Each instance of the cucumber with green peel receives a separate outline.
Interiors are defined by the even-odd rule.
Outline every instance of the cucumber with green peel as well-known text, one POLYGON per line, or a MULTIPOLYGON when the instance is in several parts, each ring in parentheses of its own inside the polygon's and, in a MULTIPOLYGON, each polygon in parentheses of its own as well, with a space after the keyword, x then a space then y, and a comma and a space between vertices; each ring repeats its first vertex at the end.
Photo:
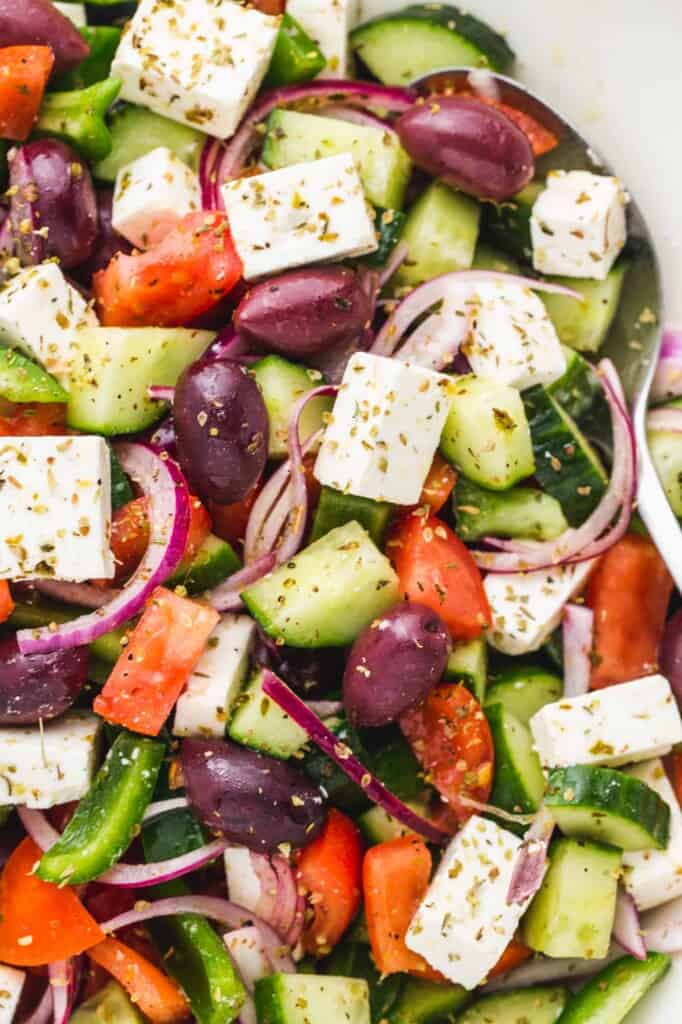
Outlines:
POLYGON ((366 980, 325 975, 273 974, 256 981, 254 994, 259 1024, 310 1024, 314 1022, 342 1022, 346 1024, 370 1024, 369 988, 366 980))
POLYGON ((506 385, 472 376, 463 376, 454 381, 450 411, 441 436, 440 449, 445 458, 471 480, 491 490, 504 491, 535 472, 535 461, 530 429, 523 402, 518 391, 506 385))
POLYGON ((394 509, 392 504, 341 492, 323 485, 313 520, 310 541, 314 542, 335 528, 356 520, 369 534, 376 545, 380 547, 383 543, 394 509))
POLYGON ((386 85, 407 85, 417 77, 438 69, 457 66, 489 69, 502 72, 508 69, 514 61, 514 55, 505 38, 479 19, 451 4, 425 3, 410 5, 395 13, 378 17, 360 26, 351 33, 350 39, 353 50, 374 76, 386 85))
POLYGON ((415 978, 407 977, 403 988, 392 1009, 389 1019, 390 1024, 444 1024, 455 1019, 455 1015, 471 998, 471 993, 459 985, 438 983, 415 978))
POLYGON ((532 181, 520 192, 510 200, 499 203, 487 202, 483 204, 481 229, 483 237, 524 264, 532 265, 533 253, 530 226, 533 205, 544 188, 544 182, 532 181))
POLYGON ((616 314, 629 268, 628 260, 620 260, 603 281, 593 280, 582 280, 571 277, 549 277, 549 281, 571 289, 582 295, 582 302, 565 295, 542 293, 542 299, 562 343, 578 351, 593 353, 598 352, 608 335, 616 314))
POLYGON ((0 397, 14 403, 66 403, 69 395, 52 376, 36 363, 15 349, 0 345, 0 397))
POLYGON ((577 765, 553 770, 549 775, 545 802, 561 831, 568 836, 605 843, 626 851, 635 851, 666 848, 670 837, 670 807, 653 789, 637 778, 611 768, 582 765, 577 765))
POLYGON ((577 957, 585 959, 601 959, 607 956, 610 945, 615 913, 618 882, 621 871, 621 851, 594 843, 563 838, 554 842, 550 851, 548 869, 541 887, 531 903, 522 922, 522 938, 532 949, 551 957, 577 957))
POLYGON ((539 986, 513 991, 495 993, 482 996, 455 1018, 454 1024, 512 1024, 555 1024, 560 1018, 569 997, 569 991, 562 986, 539 986))
POLYGON ((144 1024, 145 1019, 124 990, 116 981, 111 980, 101 989, 75 1009, 69 1019, 72 1024, 144 1024))
POLYGON ((375 251, 360 258, 359 262, 366 266, 376 269, 383 268, 388 262, 395 248, 399 242, 402 233, 406 215, 403 211, 378 207, 375 210, 375 229, 378 245, 375 251))
POLYGON ((394 282, 397 287, 414 286, 448 272, 467 269, 472 265, 479 232, 480 206, 474 199, 455 191, 442 182, 436 181, 429 185, 408 211, 400 239, 408 246, 408 256, 396 273, 394 282))
POLYGON ((282 17, 270 63, 262 87, 269 89, 311 80, 325 68, 327 61, 315 43, 298 22, 285 12, 282 17))
POLYGON ((581 990, 572 996, 557 1024, 620 1024, 646 994, 668 971, 672 963, 671 956, 659 953, 648 953, 646 960, 639 960, 632 956, 625 956, 608 965, 605 969, 592 978, 581 990))
POLYGON ((240 560, 230 543, 210 533, 188 565, 181 564, 165 584, 169 587, 183 586, 189 595, 200 594, 217 586, 242 567, 240 560))
POLYGON ((661 483, 665 491, 671 506, 676 516, 682 517, 682 434, 670 431, 650 430, 647 434, 649 451, 661 483))
POLYGON ((318 115, 277 108, 267 118, 265 140, 262 152, 262 162, 272 170, 343 153, 351 153, 355 158, 368 200, 378 207, 401 209, 411 172, 411 160, 401 145, 397 134, 371 125, 360 125, 318 115))
MULTIPOLYGON (((361 978, 368 982, 371 1020, 377 1022, 389 1020, 391 1010, 397 999, 404 981, 402 974, 381 975, 374 963, 367 943, 353 941, 347 936, 321 964, 324 973, 339 977, 361 978)), ((323 1024, 332 1024, 331 1020, 323 1024)))
POLYGON ((109 114, 108 123, 112 144, 111 153, 94 165, 93 172, 96 178, 108 182, 114 182, 119 171, 125 166, 159 147, 166 147, 193 170, 198 170, 200 156, 206 137, 202 132, 188 126, 164 117, 145 108, 126 103, 119 106, 109 114))
POLYGON ((389 561, 379 550, 359 523, 353 521, 331 531, 267 576, 246 588, 241 595, 249 611, 268 635, 290 646, 307 648, 348 646, 363 629, 400 600, 399 581, 389 561))
POLYGON ((274 757, 286 759, 297 754, 305 746, 309 739, 308 734, 298 725, 274 702, 264 694, 262 687, 262 671, 252 676, 233 705, 232 713, 227 729, 227 735, 236 742, 274 757))
POLYGON ((532 813, 537 810, 542 800, 545 788, 545 781, 539 758, 533 747, 533 741, 530 729, 501 704, 486 705, 484 711, 490 728, 495 750, 495 770, 493 787, 490 798, 491 804, 513 813, 532 813))
POLYGON ((581 418, 591 411, 597 402, 603 398, 603 390, 593 367, 575 350, 562 346, 566 357, 566 369, 560 378, 546 386, 546 391, 574 421, 579 422, 581 418))
POLYGON ((444 674, 445 680, 460 682, 468 688, 481 704, 485 700, 487 681, 487 661, 488 647, 485 640, 482 636, 467 643, 457 644, 453 649, 448 659, 444 674))
MULTIPOLYGON (((319 750, 315 745, 311 744, 304 752, 301 766, 307 776, 324 789, 328 795, 330 803, 346 813, 356 816, 373 806, 360 787, 353 782, 334 762, 319 750)), ((344 714, 340 715, 325 722, 341 743, 345 745, 367 766, 371 756, 358 733, 350 724, 344 714)))
POLYGON ((531 665, 518 665, 494 677, 488 688, 485 703, 487 707, 494 704, 500 704, 515 716, 518 721, 527 726, 534 714, 547 704, 559 700, 563 693, 563 683, 561 678, 537 666, 531 665))
MULTIPOLYGON (((280 459, 288 457, 288 429, 293 407, 300 398, 320 384, 321 378, 318 371, 310 370, 272 353, 252 365, 251 370, 261 390, 268 415, 269 427, 269 458, 280 459)), ((321 395, 307 404, 300 417, 299 437, 302 443, 324 426, 324 417, 332 408, 333 398, 321 395)))
MULTIPOLYGON (((412 830, 390 815, 381 806, 374 806, 359 816, 357 820, 358 827, 367 843, 373 845, 415 834, 412 830)), ((419 815, 426 816, 426 805, 417 803, 407 803, 409 807, 419 815)))
POLYGON ((558 500, 536 488, 526 487, 515 487, 503 492, 488 491, 460 475, 453 493, 453 504, 457 533, 466 541, 473 541, 488 535, 544 541, 557 538, 569 527, 558 500))
POLYGON ((513 258, 501 250, 494 247, 480 240, 476 246, 473 260, 471 265, 472 269, 488 270, 515 275, 519 275, 523 272, 518 262, 513 258))
POLYGON ((575 422, 540 384, 523 392, 522 398, 530 427, 535 461, 535 475, 542 488, 559 502, 569 524, 575 528, 585 521, 601 501, 608 485, 608 478, 595 451, 575 422))

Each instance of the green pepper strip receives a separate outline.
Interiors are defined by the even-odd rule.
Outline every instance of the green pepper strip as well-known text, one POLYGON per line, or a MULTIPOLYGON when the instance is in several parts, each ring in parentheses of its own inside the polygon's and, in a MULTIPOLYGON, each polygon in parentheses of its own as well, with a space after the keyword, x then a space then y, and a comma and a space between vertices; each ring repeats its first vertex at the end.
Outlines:
POLYGON ((99 161, 110 153, 112 146, 111 134, 105 122, 105 115, 119 93, 122 83, 119 79, 110 78, 82 90, 52 93, 46 96, 41 107, 36 133, 43 136, 55 136, 74 146, 88 160, 99 161))
POLYGON ((127 849, 139 828, 145 811, 152 797, 165 752, 165 743, 123 731, 115 739, 88 792, 82 799, 60 838, 42 857, 36 873, 44 881, 60 884, 79 884, 93 880, 113 866, 127 849))
POLYGON ((270 88, 307 81, 313 78, 325 68, 326 60, 315 43, 298 22, 288 14, 283 14, 270 65, 264 81, 265 87, 270 88))
POLYGON ((40 366, 14 349, 0 346, 0 396, 13 403, 68 403, 68 395, 52 376, 44 371, 40 366))
POLYGON ((90 54, 76 67, 52 80, 51 87, 57 91, 80 90, 108 78, 113 60, 121 38, 121 29, 113 26, 86 26, 78 30, 90 48, 90 54))

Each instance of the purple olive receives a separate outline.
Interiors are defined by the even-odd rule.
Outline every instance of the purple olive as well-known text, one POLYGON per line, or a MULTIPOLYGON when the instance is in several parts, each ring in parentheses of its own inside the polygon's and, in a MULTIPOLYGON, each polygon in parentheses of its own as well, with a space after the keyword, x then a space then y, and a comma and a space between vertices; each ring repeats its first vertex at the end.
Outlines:
POLYGON ((75 276, 85 284, 89 286, 95 273, 106 268, 113 257, 119 252, 129 254, 133 251, 131 244, 113 229, 112 222, 113 190, 104 188, 96 190, 97 210, 97 222, 98 232, 89 258, 76 269, 75 276))
POLYGON ((251 341, 288 357, 299 358, 319 353, 341 342, 347 342, 360 334, 371 317, 372 303, 361 276, 346 267, 330 266, 291 271, 252 287, 240 302, 235 314, 234 322, 239 334, 251 341))
POLYGON ((192 807, 207 828, 224 836, 232 842, 244 845, 255 851, 269 853, 275 852, 281 843, 289 843, 295 850, 307 846, 319 833, 327 816, 322 792, 297 768, 286 762, 272 758, 225 740, 185 739, 181 745, 181 762, 187 794, 192 807))
POLYGON ((343 702, 352 724, 358 727, 379 727, 394 721, 406 710, 425 698, 442 677, 452 646, 449 630, 438 614, 419 604, 404 602, 376 620, 359 635, 350 651, 343 679, 343 702))
POLYGON ((61 714, 73 704, 87 680, 88 660, 88 648, 76 648, 44 654, 25 655, 20 653, 15 636, 0 637, 0 725, 24 725, 35 724, 41 719, 51 719, 61 714))
POLYGON ((266 464, 268 449, 268 416, 262 395, 254 379, 242 365, 234 361, 203 358, 190 366, 180 377, 175 392, 173 411, 180 464, 197 494, 202 498, 224 504, 231 504, 244 498, 260 479, 266 464))
POLYGON ((396 126, 402 145, 419 167, 457 189, 481 199, 504 200, 513 197, 533 178, 535 166, 532 146, 526 134, 500 111, 474 98, 437 96, 420 104, 416 104, 398 119, 396 126))
POLYGON ((0 47, 6 47, 22 45, 45 45, 51 48, 55 57, 54 71, 59 73, 72 69, 90 54, 90 48, 71 21, 57 9, 50 0, 0 0, 0 47))
POLYGON ((682 609, 679 609, 667 622, 664 630, 659 653, 659 660, 660 670, 669 681, 681 709, 682 709, 682 609))

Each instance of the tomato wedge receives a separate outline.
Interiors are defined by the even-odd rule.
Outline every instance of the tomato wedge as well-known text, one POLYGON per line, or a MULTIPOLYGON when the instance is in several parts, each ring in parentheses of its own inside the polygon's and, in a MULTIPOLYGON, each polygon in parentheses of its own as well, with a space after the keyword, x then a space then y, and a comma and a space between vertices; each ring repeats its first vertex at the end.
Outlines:
POLYGON ((338 943, 359 909, 361 898, 361 870, 363 850, 359 831, 351 820, 335 808, 331 808, 322 832, 300 855, 297 867, 297 878, 308 894, 313 916, 304 931, 303 943, 306 953, 317 956, 325 956, 338 943))
POLYGON ((114 938, 109 938, 88 950, 88 957, 111 974, 127 991, 132 1000, 153 1024, 175 1024, 189 1017, 191 1009, 178 984, 133 949, 114 938))
POLYGON ((104 934, 94 919, 82 905, 74 889, 41 881, 32 872, 42 853, 31 838, 25 838, 10 855, 0 878, 0 961, 17 966, 37 966, 80 954, 104 939, 104 934))
POLYGON ((0 580, 0 623, 5 622, 9 617, 14 609, 14 604, 10 590, 9 585, 6 580, 0 580))
POLYGON ((0 436, 56 436, 68 434, 65 424, 65 405, 54 403, 27 403, 15 406, 11 413, 0 417, 0 436))
POLYGON ((420 705, 403 713, 400 718, 400 726, 427 775, 427 780, 433 784, 462 824, 475 812, 460 801, 463 796, 482 802, 487 802, 492 787, 494 764, 494 747, 488 723, 478 702, 463 684, 446 684, 436 687, 420 705))
POLYGON ((531 957, 533 951, 528 947, 519 939, 515 937, 506 948, 497 964, 492 968, 488 974, 489 979, 508 972, 519 966, 531 957))
POLYGON ((424 516, 417 512, 402 517, 388 541, 387 550, 399 578, 401 589, 407 599, 425 605, 439 614, 449 628, 454 640, 473 640, 491 625, 491 613, 480 572, 467 548, 448 526, 433 515, 424 516))
POLYGON ((242 543, 245 537, 246 529, 251 510, 260 490, 260 485, 257 485, 246 497, 239 502, 228 505, 221 505, 209 501, 209 509, 215 534, 235 547, 242 543))
POLYGON ((594 612, 593 666, 591 676, 591 688, 596 689, 642 677, 657 671, 657 662, 673 581, 661 557, 651 540, 639 535, 627 534, 604 555, 591 578, 586 593, 587 604, 594 612))
POLYGON ((422 490, 419 505, 429 507, 434 514, 438 513, 446 503, 451 495, 457 480, 457 472, 444 458, 437 453, 435 457, 422 490))
POLYGON ((0 138, 15 141, 24 141, 30 134, 36 121, 46 86, 54 65, 54 54, 49 46, 32 45, 0 47, 0 138))

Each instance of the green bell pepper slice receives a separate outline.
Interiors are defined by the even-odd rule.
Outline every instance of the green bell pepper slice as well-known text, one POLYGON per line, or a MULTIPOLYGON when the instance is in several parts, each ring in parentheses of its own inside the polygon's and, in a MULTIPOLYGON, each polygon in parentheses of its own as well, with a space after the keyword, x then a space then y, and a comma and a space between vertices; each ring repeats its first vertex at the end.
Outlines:
POLYGON ((270 64, 264 80, 265 87, 270 88, 307 81, 313 78, 325 68, 326 60, 316 44, 297 21, 288 14, 284 14, 281 23, 270 64))
POLYGON ((55 379, 38 365, 15 349, 0 346, 0 397, 15 403, 67 403, 68 395, 55 379))
POLYGON ((79 884, 93 880, 113 866, 120 858, 132 841, 154 792, 157 778, 165 753, 165 743, 122 730, 114 741, 88 792, 82 799, 60 838, 41 858, 36 874, 44 881, 60 884, 79 884))
POLYGON ((110 446, 111 489, 111 494, 112 512, 133 500, 135 496, 129 480, 120 463, 113 449, 110 446))
POLYGON ((79 90, 84 89, 109 77, 112 63, 121 38, 122 30, 112 25, 80 27, 79 32, 90 48, 90 54, 76 67, 54 79, 50 86, 57 91, 79 90))
POLYGON ((102 160, 112 149, 111 135, 105 120, 106 113, 117 97, 122 84, 119 79, 109 78, 81 90, 51 93, 43 100, 35 133, 42 136, 54 136, 72 145, 87 159, 93 161, 102 160))
POLYGON ((570 998, 559 1019, 558 1024, 620 1024, 654 984, 666 974, 672 963, 672 958, 665 954, 650 952, 645 960, 638 960, 631 956, 625 956, 615 961, 594 977, 579 991, 570 998))

